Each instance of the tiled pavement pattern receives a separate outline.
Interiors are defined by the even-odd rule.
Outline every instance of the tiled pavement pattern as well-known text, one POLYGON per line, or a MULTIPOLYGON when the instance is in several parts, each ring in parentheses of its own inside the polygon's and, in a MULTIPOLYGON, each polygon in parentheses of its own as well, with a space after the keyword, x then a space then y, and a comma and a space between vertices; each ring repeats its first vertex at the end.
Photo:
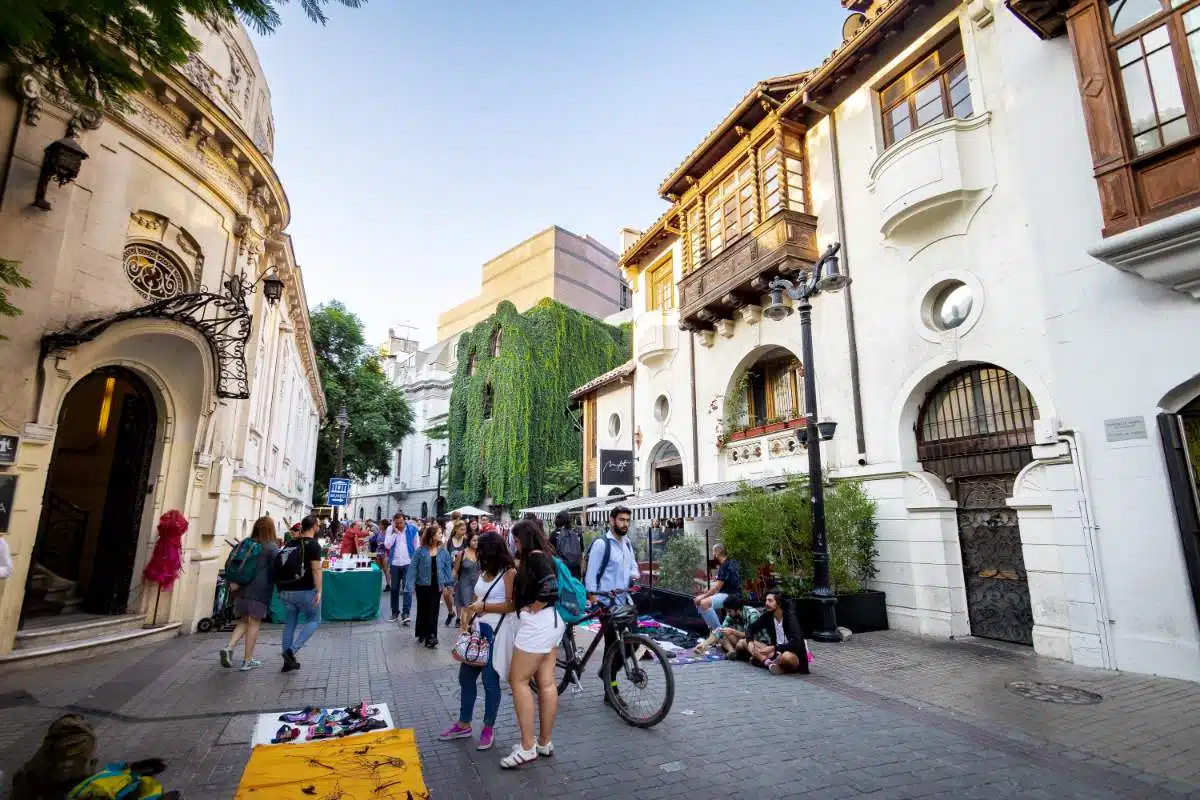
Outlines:
POLYGON ((171 763, 165 781, 191 798, 231 798, 248 755, 248 740, 255 713, 310 704, 344 704, 365 698, 390 704, 398 723, 417 729, 424 771, 433 798, 582 797, 794 797, 813 792, 823 798, 857 797, 1200 798, 1199 685, 1079 669, 978 644, 942 643, 893 633, 864 635, 842 645, 817 645, 814 677, 776 678, 741 664, 713 663, 678 667, 676 704, 668 720, 650 732, 631 729, 601 704, 598 680, 585 681, 585 692, 564 698, 555 737, 557 756, 516 773, 500 773, 496 762, 516 738, 510 700, 504 699, 495 749, 479 754, 470 742, 439 743, 433 738, 457 710, 456 672, 443 647, 438 653, 415 646, 410 631, 381 622, 324 625, 302 657, 304 669, 288 676, 277 672, 278 627, 266 629, 262 651, 269 668, 245 675, 216 668, 215 651, 224 636, 195 636, 73 665, 0 674, 0 769, 8 774, 34 751, 46 726, 64 709, 85 710, 97 725, 103 759, 162 756, 171 763), (1004 687, 1011 680, 1050 680, 1099 692, 1106 699, 1094 706, 1051 705, 1016 696, 1004 687))

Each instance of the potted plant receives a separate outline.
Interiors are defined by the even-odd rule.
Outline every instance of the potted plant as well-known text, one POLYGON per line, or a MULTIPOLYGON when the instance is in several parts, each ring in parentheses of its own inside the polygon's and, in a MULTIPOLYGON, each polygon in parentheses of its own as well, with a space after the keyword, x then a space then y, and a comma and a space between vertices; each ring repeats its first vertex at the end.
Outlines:
POLYGON ((768 434, 775 433, 785 430, 786 425, 782 417, 773 417, 769 419, 764 427, 764 433, 768 434))
POLYGON ((739 426, 729 433, 729 441, 734 442, 744 440, 748 434, 749 428, 745 426, 739 426))
POLYGON ((802 427, 806 424, 807 418, 803 415, 797 415, 789 418, 785 423, 785 427, 790 430, 802 427))

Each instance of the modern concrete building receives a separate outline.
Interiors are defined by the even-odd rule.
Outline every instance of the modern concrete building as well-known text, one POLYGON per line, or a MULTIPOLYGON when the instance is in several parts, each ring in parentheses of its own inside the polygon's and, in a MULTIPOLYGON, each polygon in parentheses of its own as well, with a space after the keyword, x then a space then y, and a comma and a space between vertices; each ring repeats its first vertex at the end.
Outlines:
MULTIPOLYGON (((715 495, 734 482, 807 472, 807 453, 793 431, 810 415, 840 423, 821 455, 835 477, 859 477, 879 505, 875 588, 886 592, 891 627, 942 637, 979 636, 1014 642, 1077 664, 1200 680, 1200 365, 1194 348, 1200 325, 1200 94, 1195 81, 1200 1, 1022 0, 842 0, 852 12, 843 45, 814 70, 760 82, 658 188, 669 209, 620 256, 634 292, 634 370, 580 393, 594 398, 592 452, 619 444, 604 431, 633 431, 635 515, 640 520, 677 514, 680 494, 655 499, 664 453, 682 462, 682 480, 715 495), (769 289, 774 277, 808 270, 833 242, 853 283, 840 293, 813 297, 814 363, 803 364, 800 325, 769 289), (804 382, 815 380, 819 409, 805 407, 804 382)), ((689 528, 712 524, 710 502, 694 502, 689 528)))
POLYGON ((524 312, 546 297, 597 318, 603 318, 628 306, 628 290, 617 268, 616 254, 591 237, 578 235, 557 226, 552 226, 487 262, 482 269, 482 287, 478 295, 439 315, 437 336, 439 343, 470 328, 495 313, 498 302, 505 300, 512 302, 519 312, 524 312))
POLYGON ((7 132, 0 144, 0 257, 19 261, 33 288, 10 290, 10 300, 25 313, 0 323, 7 340, 0 345, 0 423, 5 459, 0 460, 0 532, 9 542, 15 564, 13 576, 0 583, 0 662, 71 658, 192 631, 198 619, 211 613, 217 573, 230 540, 246 536, 258 515, 297 521, 310 506, 317 434, 326 409, 312 346, 303 278, 285 229, 291 216, 287 198, 271 163, 274 131, 267 82, 249 39, 241 27, 211 27, 192 21, 188 28, 203 46, 179 71, 146 76, 149 90, 132 97, 129 113, 102 115, 73 107, 32 74, 0 76, 0 126, 7 132), (182 571, 172 590, 161 592, 141 577, 156 540, 156 523, 167 510, 180 510, 190 524, 182 543, 182 571), (38 192, 39 175, 64 134, 88 154, 74 181, 38 192))

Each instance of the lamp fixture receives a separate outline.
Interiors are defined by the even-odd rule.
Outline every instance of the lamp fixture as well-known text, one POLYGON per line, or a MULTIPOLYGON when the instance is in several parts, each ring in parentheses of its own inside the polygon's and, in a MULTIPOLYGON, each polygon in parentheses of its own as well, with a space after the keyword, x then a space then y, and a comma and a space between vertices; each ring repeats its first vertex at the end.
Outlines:
POLYGON ((827 419, 817 423, 819 438, 823 441, 830 441, 833 437, 838 424, 835 420, 827 419))
POLYGON ((33 205, 42 210, 51 210, 52 206, 46 198, 46 194, 51 178, 61 186, 74 181, 78 177, 83 160, 90 157, 76 141, 74 127, 68 129, 67 135, 46 146, 36 188, 36 193, 33 205))
POLYGON ((336 417, 336 422, 339 429, 343 431, 349 427, 349 416, 346 407, 343 405, 340 409, 336 417))
POLYGON ((840 243, 832 243, 809 272, 798 274, 797 279, 793 280, 780 276, 773 279, 769 285, 770 301, 763 309, 763 315, 773 321, 780 321, 793 314, 793 306, 784 300, 784 294, 793 301, 807 302, 812 296, 824 292, 836 292, 848 286, 851 281, 840 269, 838 254, 840 243))

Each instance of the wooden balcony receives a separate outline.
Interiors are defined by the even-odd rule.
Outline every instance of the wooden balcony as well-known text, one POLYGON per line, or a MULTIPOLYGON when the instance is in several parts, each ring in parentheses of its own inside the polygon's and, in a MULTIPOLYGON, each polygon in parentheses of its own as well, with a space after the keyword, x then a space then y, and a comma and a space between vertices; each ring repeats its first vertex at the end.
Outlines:
POLYGON ((783 211, 774 215, 756 227, 751 233, 736 240, 728 247, 683 277, 679 284, 680 300, 680 327, 685 330, 711 329, 718 320, 732 318, 737 309, 748 304, 757 304, 768 291, 769 282, 777 275, 811 268, 818 258, 816 239, 816 218, 807 214, 791 211, 783 211))

